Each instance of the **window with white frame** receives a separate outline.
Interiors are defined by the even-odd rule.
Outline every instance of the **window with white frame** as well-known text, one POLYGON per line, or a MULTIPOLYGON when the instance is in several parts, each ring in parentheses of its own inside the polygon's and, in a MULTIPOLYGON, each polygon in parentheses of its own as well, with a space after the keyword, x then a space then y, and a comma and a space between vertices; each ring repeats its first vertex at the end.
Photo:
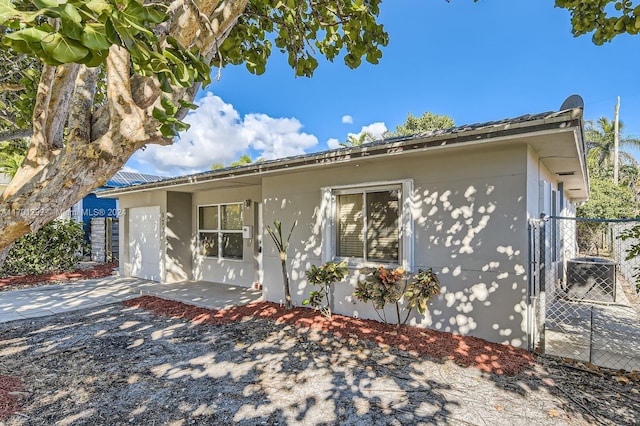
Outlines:
POLYGON ((216 257, 230 259, 237 259, 241 260, 243 257, 243 242, 242 227, 243 223, 242 210, 242 204, 222 204, 218 205, 198 206, 198 227, 199 245, 200 255, 207 257, 216 257))
POLYGON ((413 243, 411 237, 412 223, 409 205, 409 196, 412 185, 411 180, 392 183, 344 187, 323 188, 325 204, 326 223, 323 250, 325 260, 348 259, 351 264, 397 264, 409 269, 412 265, 413 243))

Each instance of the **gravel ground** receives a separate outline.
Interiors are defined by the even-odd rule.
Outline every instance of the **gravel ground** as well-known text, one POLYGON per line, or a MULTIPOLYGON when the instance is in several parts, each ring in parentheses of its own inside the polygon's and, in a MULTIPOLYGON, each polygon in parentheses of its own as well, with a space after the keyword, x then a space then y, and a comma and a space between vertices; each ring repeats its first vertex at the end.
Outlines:
POLYGON ((502 376, 422 357, 389 347, 351 338, 342 338, 265 319, 255 319, 219 326, 157 316, 145 310, 115 305, 53 316, 0 324, 0 376, 21 377, 24 390, 12 393, 23 404, 20 412, 3 420, 7 425, 186 424, 344 424, 348 425, 399 424, 541 425, 634 424, 640 416, 639 382, 601 372, 592 373, 549 359, 541 359, 532 369, 516 376, 502 376))

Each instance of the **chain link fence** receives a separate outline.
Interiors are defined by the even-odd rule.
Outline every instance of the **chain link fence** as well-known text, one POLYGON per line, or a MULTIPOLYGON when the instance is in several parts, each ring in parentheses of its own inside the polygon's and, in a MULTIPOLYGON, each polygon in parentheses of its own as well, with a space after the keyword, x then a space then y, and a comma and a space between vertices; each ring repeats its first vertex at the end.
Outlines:
POLYGON ((640 243, 637 239, 621 239, 624 232, 639 224, 640 220, 614 220, 546 217, 542 219, 530 220, 530 279, 528 292, 531 315, 529 325, 529 348, 545 354, 574 359, 613 369, 640 370, 640 306, 635 277, 640 266, 640 259, 635 258, 627 260, 627 253, 632 244, 640 243))

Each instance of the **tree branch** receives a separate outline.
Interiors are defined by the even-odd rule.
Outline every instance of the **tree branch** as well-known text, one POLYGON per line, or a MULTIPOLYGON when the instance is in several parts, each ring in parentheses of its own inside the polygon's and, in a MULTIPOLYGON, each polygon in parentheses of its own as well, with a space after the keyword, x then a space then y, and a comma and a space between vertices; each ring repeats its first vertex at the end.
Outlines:
POLYGON ((0 92, 15 92, 20 91, 25 89, 25 86, 21 84, 15 83, 0 83, 0 92))
POLYGON ((71 63, 73 64, 65 64, 57 67, 55 77, 53 82, 50 100, 49 111, 53 111, 56 113, 48 115, 46 123, 46 142, 45 146, 48 148, 61 148, 63 145, 63 131, 68 116, 70 100, 74 89, 78 73, 80 68, 79 64, 71 63))
POLYGON ((33 133, 33 129, 21 129, 5 132, 0 133, 0 142, 5 141, 24 138, 30 137, 33 133))
POLYGON ((71 99, 67 129, 67 149, 79 144, 86 144, 90 142, 91 126, 91 116, 93 107, 93 103, 97 87, 97 79, 99 72, 99 68, 89 68, 83 65, 78 72, 77 81, 75 86, 75 90, 71 99))

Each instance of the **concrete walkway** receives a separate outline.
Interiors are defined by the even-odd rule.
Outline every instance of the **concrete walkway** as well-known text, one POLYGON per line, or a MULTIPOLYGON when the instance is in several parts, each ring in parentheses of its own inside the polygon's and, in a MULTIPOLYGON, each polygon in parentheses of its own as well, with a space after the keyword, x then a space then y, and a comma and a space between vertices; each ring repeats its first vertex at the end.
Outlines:
POLYGON ((173 284, 164 284, 132 278, 122 278, 113 276, 99 279, 86 280, 60 285, 51 285, 19 290, 0 292, 0 323, 44 316, 100 306, 118 302, 144 295, 152 295, 202 307, 217 309, 248 303, 261 299, 261 291, 206 282, 188 282, 173 284))

